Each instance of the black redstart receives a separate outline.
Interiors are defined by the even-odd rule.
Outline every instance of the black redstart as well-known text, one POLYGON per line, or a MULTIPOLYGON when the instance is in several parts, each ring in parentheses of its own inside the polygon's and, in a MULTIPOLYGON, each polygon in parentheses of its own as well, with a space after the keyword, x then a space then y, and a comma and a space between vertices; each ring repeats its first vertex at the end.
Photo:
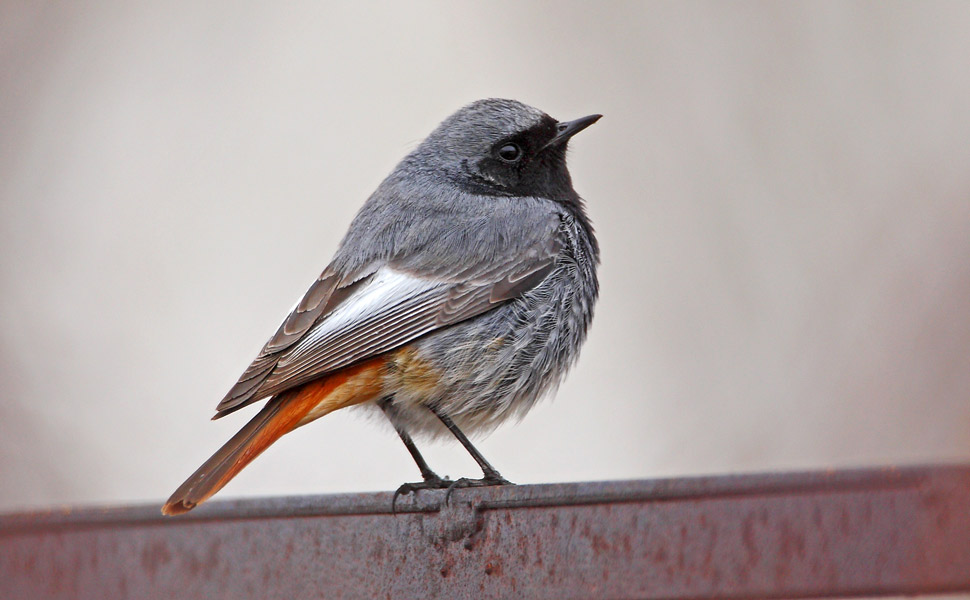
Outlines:
POLYGON ((598 294, 598 246, 582 200, 573 189, 565 158, 568 138, 599 120, 600 114, 561 123, 538 110, 513 100, 489 99, 471 103, 442 122, 382 183, 357 214, 333 259, 215 410, 217 419, 261 399, 272 397, 244 427, 178 488, 161 510, 166 515, 182 514, 209 498, 261 452, 287 432, 345 406, 372 404, 382 408, 418 465, 424 481, 400 487, 399 492, 459 485, 495 485, 508 483, 469 442, 462 431, 488 431, 509 417, 525 414, 543 394, 558 385, 584 342, 598 294), (415 433, 439 435, 449 431, 456 436, 483 469, 482 479, 452 481, 439 477, 424 461, 410 436, 415 433))

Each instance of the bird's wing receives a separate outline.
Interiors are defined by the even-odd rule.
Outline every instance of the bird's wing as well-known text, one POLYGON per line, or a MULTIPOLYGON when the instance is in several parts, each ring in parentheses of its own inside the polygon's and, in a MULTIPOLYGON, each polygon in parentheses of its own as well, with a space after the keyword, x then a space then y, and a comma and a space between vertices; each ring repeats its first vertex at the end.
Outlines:
POLYGON ((554 236, 524 252, 491 263, 422 270, 397 266, 391 261, 363 277, 342 277, 326 270, 313 285, 217 408, 217 418, 255 401, 307 382, 324 374, 398 347, 420 336, 485 312, 532 289, 554 269, 561 244, 554 236))

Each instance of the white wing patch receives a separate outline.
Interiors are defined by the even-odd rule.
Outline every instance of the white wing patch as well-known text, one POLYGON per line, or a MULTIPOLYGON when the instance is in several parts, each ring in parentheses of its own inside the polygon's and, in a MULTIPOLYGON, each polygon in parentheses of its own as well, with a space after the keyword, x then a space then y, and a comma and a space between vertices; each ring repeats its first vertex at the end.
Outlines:
POLYGON ((316 372, 329 369, 335 364, 356 360, 357 356, 366 356, 385 351, 435 329, 435 311, 429 310, 441 301, 441 297, 450 284, 419 278, 399 272, 385 266, 378 270, 366 284, 343 302, 330 314, 307 332, 295 347, 285 353, 278 363, 278 369, 290 371, 290 378, 308 368, 316 372))

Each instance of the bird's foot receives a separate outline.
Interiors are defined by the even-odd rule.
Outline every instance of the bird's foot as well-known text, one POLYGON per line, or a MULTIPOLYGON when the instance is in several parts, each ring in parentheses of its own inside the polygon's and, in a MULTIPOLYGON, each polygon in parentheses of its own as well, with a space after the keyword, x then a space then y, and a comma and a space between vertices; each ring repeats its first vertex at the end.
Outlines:
POLYGON ((432 472, 424 476, 424 480, 420 482, 405 483, 398 487, 394 494, 392 501, 392 512, 395 512, 396 502, 399 496, 415 493, 420 490, 435 489, 449 489, 455 482, 447 477, 443 478, 432 472))
POLYGON ((445 498, 445 504, 449 503, 451 496, 455 489, 460 489, 464 488, 515 485, 515 484, 501 476, 496 470, 486 474, 480 479, 460 478, 450 483, 447 487, 445 498))

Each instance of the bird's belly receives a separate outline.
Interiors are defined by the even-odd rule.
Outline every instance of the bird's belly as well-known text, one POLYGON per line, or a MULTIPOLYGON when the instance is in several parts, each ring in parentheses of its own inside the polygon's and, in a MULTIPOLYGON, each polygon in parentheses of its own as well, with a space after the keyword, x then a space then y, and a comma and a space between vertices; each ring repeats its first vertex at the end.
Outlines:
POLYGON ((556 386, 574 360, 585 333, 585 325, 572 322, 584 316, 568 309, 572 303, 541 293, 522 301, 510 303, 470 320, 431 334, 389 356, 385 388, 393 398, 397 419, 409 432, 436 435, 447 432, 427 407, 433 406, 449 415, 465 433, 487 432, 511 416, 523 416, 543 394, 556 386))

